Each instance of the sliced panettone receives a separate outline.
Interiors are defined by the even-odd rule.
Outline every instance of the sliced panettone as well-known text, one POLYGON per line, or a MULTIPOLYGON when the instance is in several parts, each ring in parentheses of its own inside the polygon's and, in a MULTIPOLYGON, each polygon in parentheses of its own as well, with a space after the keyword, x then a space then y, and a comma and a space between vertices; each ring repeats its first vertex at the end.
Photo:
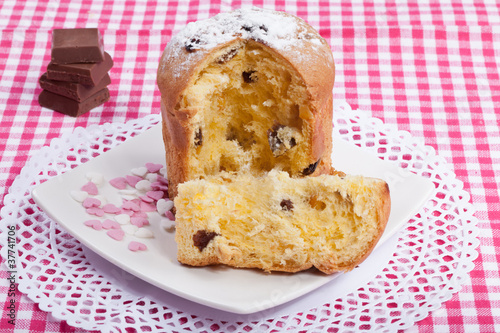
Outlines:
POLYGON ((225 173, 179 184, 179 192, 175 199, 176 213, 176 240, 178 247, 178 260, 182 263, 195 266, 224 264, 236 267, 259 268, 268 271, 298 272, 314 266, 326 274, 351 270, 369 255, 384 231, 390 213, 390 199, 388 185, 383 180, 358 176, 342 176, 322 175, 315 177, 290 178, 286 172, 272 171, 260 177, 244 174, 237 175, 225 173))

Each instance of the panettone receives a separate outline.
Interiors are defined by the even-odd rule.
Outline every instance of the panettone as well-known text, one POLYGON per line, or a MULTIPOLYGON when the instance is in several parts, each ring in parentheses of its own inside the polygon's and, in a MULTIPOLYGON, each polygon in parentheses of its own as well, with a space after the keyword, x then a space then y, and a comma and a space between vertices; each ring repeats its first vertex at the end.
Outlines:
POLYGON ((346 176, 331 167, 332 141, 332 93, 335 71, 332 53, 326 41, 309 25, 295 16, 280 12, 251 8, 220 14, 206 20, 191 23, 173 37, 164 51, 158 68, 157 79, 161 95, 163 130, 169 185, 169 196, 175 201, 177 257, 181 263, 196 266, 219 264, 272 271, 298 272, 314 266, 326 274, 351 270, 370 254, 384 231, 390 212, 389 186, 383 180, 356 176, 346 176))
POLYGON ((332 53, 326 41, 309 25, 300 18, 281 12, 252 8, 223 13, 208 19, 190 23, 171 39, 162 55, 157 74, 157 80, 161 96, 163 128, 169 184, 169 196, 176 197, 178 184, 188 180, 216 174, 222 171, 235 172, 245 171, 256 175, 275 169, 286 171, 292 176, 316 175, 333 172, 331 167, 332 91, 335 73, 332 53))
POLYGON ((236 175, 221 173, 216 176, 208 176, 204 179, 192 180, 179 185, 179 191, 174 203, 177 208, 175 238, 178 245, 178 261, 195 267, 213 264, 225 264, 236 267, 259 268, 268 271, 279 271, 294 272, 304 270, 313 266, 326 273, 351 270, 369 255, 384 231, 390 213, 390 201, 388 185, 383 180, 358 176, 321 175, 314 177, 290 178, 286 172, 272 171, 258 178, 244 173, 236 175))

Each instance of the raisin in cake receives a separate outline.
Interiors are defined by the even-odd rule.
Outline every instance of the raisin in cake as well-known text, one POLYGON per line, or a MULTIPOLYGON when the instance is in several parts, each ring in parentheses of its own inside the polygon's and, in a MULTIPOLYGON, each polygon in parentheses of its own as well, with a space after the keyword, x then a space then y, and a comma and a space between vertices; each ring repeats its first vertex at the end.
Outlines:
POLYGON ((301 19, 283 12, 251 8, 220 14, 205 20, 190 23, 169 42, 161 58, 157 74, 157 81, 161 95, 163 128, 169 183, 169 195, 175 198, 178 184, 188 180, 225 171, 233 172, 246 171, 256 175, 274 169, 284 170, 293 176, 316 175, 331 172, 332 91, 335 73, 332 53, 326 41, 309 25, 301 19))
POLYGON ((390 211, 389 189, 386 183, 379 179, 355 176, 320 175, 316 177, 290 178, 286 172, 272 171, 260 178, 244 173, 233 175, 222 173, 217 176, 209 176, 204 179, 192 180, 179 185, 175 204, 177 208, 176 221, 176 241, 178 245, 178 260, 182 263, 195 266, 214 264, 225 264, 236 267, 259 268, 268 271, 279 271, 294 272, 304 270, 313 266, 326 273, 351 270, 368 256, 384 231, 390 211))

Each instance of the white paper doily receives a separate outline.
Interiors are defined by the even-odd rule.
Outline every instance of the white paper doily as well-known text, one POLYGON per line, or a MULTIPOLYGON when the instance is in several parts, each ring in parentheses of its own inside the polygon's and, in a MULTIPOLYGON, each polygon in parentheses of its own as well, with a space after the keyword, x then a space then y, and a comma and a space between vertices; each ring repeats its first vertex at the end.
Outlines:
MULTIPOLYGON (((7 226, 17 225, 17 264, 19 289, 40 306, 45 311, 75 327, 106 332, 140 331, 165 332, 185 330, 215 332, 232 332, 298 330, 337 332, 383 331, 390 332, 407 328, 439 307, 456 293, 473 267, 473 260, 477 257, 478 235, 477 220, 473 215, 475 211, 469 200, 469 194, 463 190, 463 183, 457 179, 444 160, 436 155, 432 147, 426 146, 407 133, 385 125, 378 119, 368 117, 361 112, 352 110, 347 103, 334 105, 334 132, 349 141, 402 168, 400 175, 393 175, 391 181, 396 182, 409 171, 432 180, 436 187, 433 196, 399 233, 396 251, 382 272, 365 285, 346 296, 298 313, 269 318, 264 312, 247 320, 222 321, 182 312, 174 306, 159 304, 146 296, 138 297, 123 290, 118 280, 103 276, 88 260, 80 243, 47 217, 35 204, 30 193, 36 185, 83 163, 157 124, 160 120, 158 114, 120 124, 109 124, 80 128, 53 141, 32 156, 12 185, 4 200, 5 205, 1 211, 2 229, 0 244, 7 244, 7 226)), ((6 258, 7 248, 2 246, 2 258, 6 258)))

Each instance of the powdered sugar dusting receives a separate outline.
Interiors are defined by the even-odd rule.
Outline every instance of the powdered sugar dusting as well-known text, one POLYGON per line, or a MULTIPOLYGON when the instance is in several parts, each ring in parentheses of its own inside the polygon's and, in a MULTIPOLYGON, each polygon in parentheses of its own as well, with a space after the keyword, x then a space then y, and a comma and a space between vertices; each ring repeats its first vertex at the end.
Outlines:
MULTIPOLYGON (((300 24, 296 17, 280 12, 253 7, 240 9, 226 13, 221 13, 211 18, 190 23, 176 35, 172 39, 167 47, 169 56, 174 57, 180 56, 181 52, 188 51, 188 55, 195 55, 197 50, 208 50, 225 43, 229 42, 237 37, 244 39, 250 39, 261 42, 279 51, 299 46, 306 40, 311 47, 320 47, 324 44, 319 34, 313 33, 300 24)), ((177 74, 183 70, 179 67, 177 74)))
POLYGON ((292 44, 297 42, 297 26, 296 21, 293 17, 282 15, 278 12, 271 11, 255 8, 241 9, 232 12, 219 14, 209 19, 190 23, 176 36, 184 44, 188 45, 193 42, 192 49, 205 48, 212 48, 219 44, 232 40, 236 35, 240 35, 244 39, 251 39, 264 41, 275 48, 282 49, 288 47, 292 44), (199 42, 195 41, 199 38, 199 42))

